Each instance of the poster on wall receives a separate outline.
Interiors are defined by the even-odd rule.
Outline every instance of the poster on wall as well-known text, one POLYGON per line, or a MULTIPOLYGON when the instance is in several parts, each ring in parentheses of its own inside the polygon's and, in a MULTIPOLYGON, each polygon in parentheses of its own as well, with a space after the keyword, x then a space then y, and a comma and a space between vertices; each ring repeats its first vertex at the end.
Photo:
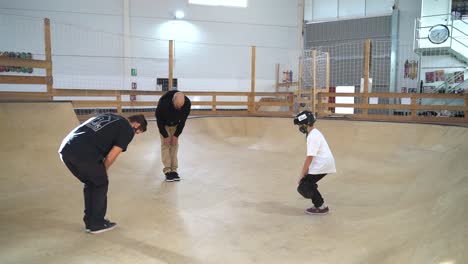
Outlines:
POLYGON ((404 78, 406 79, 408 78, 413 80, 416 79, 418 70, 418 61, 412 60, 406 60, 404 66, 404 78))
POLYGON ((454 72, 454 82, 457 83, 463 83, 464 81, 464 72, 462 71, 456 71, 458 72, 454 72))
MULTIPOLYGON (((136 90, 137 88, 137 84, 136 82, 132 82, 131 87, 132 90, 136 90)), ((130 101, 132 102, 136 101, 136 95, 130 95, 130 101)))
POLYGON ((453 15, 454 19, 457 19, 468 20, 468 1, 466 0, 452 0, 452 10, 451 14, 453 15))
POLYGON ((434 78, 434 72, 426 72, 425 75, 425 82, 428 83, 433 83, 435 79, 434 78))
POLYGON ((454 73, 446 73, 445 76, 445 81, 446 79, 447 83, 452 84, 454 83, 454 77, 455 77, 454 73))
POLYGON ((445 71, 443 70, 436 70, 435 73, 435 81, 445 81, 445 71))

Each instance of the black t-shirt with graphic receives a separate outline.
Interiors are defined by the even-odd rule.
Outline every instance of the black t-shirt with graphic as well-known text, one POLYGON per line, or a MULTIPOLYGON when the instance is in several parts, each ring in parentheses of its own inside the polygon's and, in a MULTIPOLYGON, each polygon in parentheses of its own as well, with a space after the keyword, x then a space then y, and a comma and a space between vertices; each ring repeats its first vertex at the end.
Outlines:
POLYGON ((64 139, 60 148, 59 152, 65 155, 68 154, 80 159, 89 160, 101 160, 107 156, 113 146, 121 147, 123 152, 126 151, 128 145, 132 140, 135 133, 128 120, 121 116, 113 114, 101 114, 88 120, 75 129, 64 139))

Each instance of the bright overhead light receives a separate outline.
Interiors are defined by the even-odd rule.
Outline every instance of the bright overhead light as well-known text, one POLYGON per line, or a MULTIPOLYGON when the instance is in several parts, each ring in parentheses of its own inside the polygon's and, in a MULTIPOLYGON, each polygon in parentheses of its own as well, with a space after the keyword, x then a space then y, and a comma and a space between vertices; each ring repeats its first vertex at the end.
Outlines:
POLYGON ((176 19, 180 19, 184 18, 185 15, 183 11, 179 10, 178 9, 175 13, 175 17, 176 19))
POLYGON ((247 6, 247 0, 189 0, 189 3, 192 4, 205 5, 214 6, 218 6, 237 7, 241 7, 246 8, 247 6))

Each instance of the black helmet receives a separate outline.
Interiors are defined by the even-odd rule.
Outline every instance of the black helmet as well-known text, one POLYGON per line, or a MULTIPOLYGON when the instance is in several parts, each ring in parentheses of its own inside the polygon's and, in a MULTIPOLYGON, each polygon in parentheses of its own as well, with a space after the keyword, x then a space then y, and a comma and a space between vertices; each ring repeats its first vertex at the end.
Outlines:
POLYGON ((297 125, 306 125, 310 126, 313 125, 316 120, 316 118, 312 112, 306 110, 301 112, 294 117, 294 124, 297 125))

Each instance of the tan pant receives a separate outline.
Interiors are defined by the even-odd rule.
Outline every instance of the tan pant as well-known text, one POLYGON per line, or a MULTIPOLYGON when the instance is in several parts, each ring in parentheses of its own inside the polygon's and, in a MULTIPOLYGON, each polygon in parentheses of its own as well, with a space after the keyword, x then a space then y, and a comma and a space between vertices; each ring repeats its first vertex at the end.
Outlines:
MULTIPOLYGON (((164 142, 164 138, 161 134, 160 136, 161 140, 161 152, 162 162, 164 166, 163 171, 164 173, 173 172, 177 172, 178 164, 177 154, 178 152, 178 143, 174 145, 173 144, 169 145, 165 145, 164 142)), ((173 127, 165 126, 165 128, 169 136, 173 136, 177 128, 177 126, 171 126, 173 127)))

